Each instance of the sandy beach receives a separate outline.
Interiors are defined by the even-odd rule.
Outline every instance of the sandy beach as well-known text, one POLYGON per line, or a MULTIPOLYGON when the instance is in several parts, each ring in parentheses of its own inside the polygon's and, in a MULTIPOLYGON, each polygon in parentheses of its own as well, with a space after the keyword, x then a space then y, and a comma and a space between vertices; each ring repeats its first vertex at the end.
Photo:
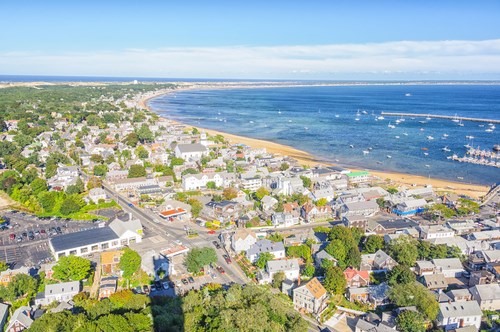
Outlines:
MULTIPOLYGON (((456 182, 447 180, 430 178, 411 174, 379 171, 367 169, 361 169, 358 167, 347 167, 352 170, 366 170, 389 185, 402 188, 419 187, 430 185, 438 192, 452 192, 478 198, 485 195, 490 190, 488 186, 456 182)), ((309 166, 322 165, 334 165, 332 164, 323 162, 316 157, 304 151, 289 146, 268 141, 250 138, 195 126, 187 125, 185 126, 194 127, 211 135, 215 135, 220 134, 227 138, 231 143, 241 143, 256 148, 266 148, 268 152, 279 155, 292 157, 297 160, 300 164, 309 166)), ((143 98, 138 102, 139 107, 155 112, 147 105, 149 100, 158 96, 187 89, 213 89, 236 88, 250 88, 250 85, 229 85, 203 84, 199 85, 191 84, 174 90, 166 91, 161 91, 143 98)), ((170 119, 166 119, 179 124, 186 125, 170 119)))

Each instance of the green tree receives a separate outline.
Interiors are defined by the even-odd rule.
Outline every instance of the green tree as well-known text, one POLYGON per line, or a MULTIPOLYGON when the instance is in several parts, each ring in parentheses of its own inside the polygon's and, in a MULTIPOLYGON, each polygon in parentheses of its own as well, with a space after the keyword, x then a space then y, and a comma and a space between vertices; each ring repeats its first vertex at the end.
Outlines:
POLYGON ((140 269, 141 265, 141 258, 139 254, 135 251, 131 249, 126 247, 123 252, 122 256, 120 258, 119 266, 123 273, 123 278, 129 278, 140 269))
POLYGON ((102 165, 95 165, 93 169, 93 175, 98 176, 105 176, 108 171, 108 166, 104 164, 100 164, 102 165))
POLYGON ((141 159, 147 159, 149 156, 149 152, 147 151, 143 145, 141 145, 137 147, 135 151, 136 156, 141 159))
POLYGON ((422 285, 417 282, 406 284, 397 284, 391 287, 388 293, 388 297, 393 303, 399 307, 412 306, 416 306, 419 311, 429 320, 433 320, 436 318, 439 311, 439 305, 434 295, 422 285))
POLYGON ((303 275, 310 278, 311 277, 313 277, 315 272, 315 268, 313 264, 311 263, 307 263, 304 268, 302 272, 303 275))
POLYGON ((385 244, 383 237, 378 235, 369 235, 366 239, 364 246, 364 252, 367 253, 374 253, 384 248, 385 244))
POLYGON ((282 271, 279 272, 274 274, 273 277, 272 286, 275 288, 281 289, 282 284, 283 282, 286 278, 285 273, 282 271))
POLYGON ((60 210, 61 214, 66 215, 66 216, 77 212, 81 209, 81 207, 78 203, 73 196, 70 196, 64 200, 61 205, 60 210))
POLYGON ((194 218, 198 217, 203 208, 203 207, 202 203, 198 200, 194 198, 191 198, 187 200, 187 202, 191 207, 191 212, 194 218))
POLYGON ((106 332, 114 332, 118 331, 123 332, 134 332, 134 330, 128 323, 125 317, 119 315, 113 314, 109 314, 99 318, 96 323, 99 331, 106 332))
POLYGON ((131 165, 129 169, 128 178, 132 178, 145 177, 146 175, 146 171, 144 167, 145 166, 135 164, 133 165, 131 165))
POLYGON ((335 239, 335 240, 330 241, 330 242, 325 249, 325 251, 335 258, 338 262, 338 265, 344 269, 347 265, 346 261, 347 255, 346 248, 343 242, 340 240, 335 239))
POLYGON ((127 135, 124 140, 124 143, 131 147, 136 147, 139 141, 138 135, 134 132, 127 135))
POLYGON ((350 266, 358 269, 360 267, 361 261, 361 254, 357 246, 353 246, 348 250, 345 262, 346 266, 350 266))
POLYGON ((172 157, 170 161, 170 167, 182 165, 184 164, 184 160, 182 158, 172 157))
POLYGON ((309 178, 305 176, 300 176, 300 178, 302 181, 304 188, 311 188, 312 184, 312 180, 309 178))
POLYGON ((210 181, 206 183, 208 184, 206 185, 208 189, 216 189, 216 183, 214 181, 210 181))
POLYGON ((418 256, 417 241, 412 238, 408 236, 400 236, 400 237, 391 241, 389 245, 389 254, 400 264, 410 266, 414 266, 418 256))
POLYGON ((140 128, 137 130, 137 134, 138 138, 141 143, 150 142, 152 142, 154 138, 154 135, 146 124, 142 124, 140 128))
POLYGON ((282 163, 280 166, 280 170, 282 171, 286 171, 290 167, 288 163, 282 163))
POLYGON ((261 269, 264 269, 267 264, 267 262, 274 259, 274 255, 268 252, 264 252, 260 254, 258 259, 255 263, 256 266, 261 269))
POLYGON ((409 267, 404 265, 397 265, 388 273, 388 277, 387 281, 390 286, 393 286, 397 284, 406 284, 415 282, 416 280, 415 274, 411 271, 409 267))
POLYGON ((324 286, 327 290, 333 294, 339 295, 344 293, 347 283, 341 268, 336 266, 332 266, 325 271, 325 275, 324 286))
POLYGON ((398 189, 393 187, 389 187, 388 189, 387 187, 387 192, 391 193, 389 194, 394 194, 398 193, 398 189))
POLYGON ((79 281, 87 278, 90 274, 91 269, 91 265, 90 261, 81 257, 72 255, 66 256, 60 258, 58 262, 53 268, 54 273, 53 277, 63 282, 72 281, 79 281))
POLYGON ((6 271, 9 267, 7 263, 3 261, 0 261, 0 272, 6 271))
POLYGON ((38 196, 38 200, 44 211, 49 212, 53 210, 55 206, 57 199, 57 192, 51 191, 53 192, 41 192, 38 196))
POLYGON ((202 248, 194 248, 190 251, 189 251, 187 256, 185 260, 185 264, 189 272, 194 273, 199 272, 201 268, 210 264, 217 262, 217 255, 214 248, 204 247, 202 248))
POLYGON ((264 196, 269 195, 269 192, 264 187, 260 187, 260 188, 256 190, 255 195, 256 199, 259 201, 261 201, 264 196))
POLYGON ((320 199, 316 202, 316 206, 320 207, 324 206, 328 204, 328 200, 326 198, 322 198, 320 199))
POLYGON ((400 313, 396 319, 396 324, 399 330, 403 332, 426 332, 424 317, 420 313, 410 310, 406 310, 400 313))
POLYGON ((48 187, 47 188, 47 183, 44 179, 38 178, 37 178, 33 180, 30 185, 32 191, 34 195, 38 195, 43 192, 47 191, 48 187))
POLYGON ((237 189, 236 189, 232 187, 227 187, 229 188, 224 188, 223 193, 224 194, 222 194, 225 200, 231 200, 237 197, 238 192, 237 189))

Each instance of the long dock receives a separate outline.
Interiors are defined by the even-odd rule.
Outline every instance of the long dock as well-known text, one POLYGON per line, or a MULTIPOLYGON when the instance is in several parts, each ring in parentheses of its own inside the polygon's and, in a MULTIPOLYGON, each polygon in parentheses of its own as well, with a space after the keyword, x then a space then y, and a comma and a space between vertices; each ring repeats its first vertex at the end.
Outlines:
POLYGON ((446 119, 453 120, 455 119, 460 121, 483 122, 496 124, 500 124, 500 120, 493 119, 475 118, 467 117, 451 116, 443 115, 427 114, 405 113, 386 112, 382 112, 381 115, 386 116, 409 117, 425 117, 441 119, 446 119))

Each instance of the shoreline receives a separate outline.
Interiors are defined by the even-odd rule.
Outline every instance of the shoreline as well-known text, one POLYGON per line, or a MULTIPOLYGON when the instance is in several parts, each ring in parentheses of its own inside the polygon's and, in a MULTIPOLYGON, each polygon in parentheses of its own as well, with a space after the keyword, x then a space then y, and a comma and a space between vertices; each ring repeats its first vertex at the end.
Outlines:
MULTIPOLYGON (((390 171, 380 171, 367 168, 362 168, 358 166, 351 166, 341 163, 337 164, 329 162, 323 161, 319 158, 305 151, 286 145, 265 140, 246 137, 224 132, 225 131, 204 128, 183 123, 158 114, 148 104, 149 101, 160 96, 180 91, 190 90, 233 89, 285 87, 287 85, 271 86, 250 86, 234 84, 224 84, 224 86, 212 83, 208 84, 184 83, 185 85, 168 91, 164 90, 143 97, 136 102, 138 106, 158 115, 162 118, 177 124, 198 129, 205 132, 210 135, 222 135, 232 143, 241 143, 254 148, 265 148, 270 153, 283 156, 288 156, 297 160, 300 164, 310 166, 320 165, 325 166, 340 166, 355 171, 368 171, 373 175, 380 178, 381 183, 385 181, 387 185, 391 186, 411 188, 412 187, 423 187, 430 184, 436 192, 452 192, 465 195, 476 198, 483 196, 488 192, 489 187, 485 185, 463 183, 449 180, 434 178, 428 178, 424 176, 390 171)), ((300 87, 297 84, 292 87, 300 87)))

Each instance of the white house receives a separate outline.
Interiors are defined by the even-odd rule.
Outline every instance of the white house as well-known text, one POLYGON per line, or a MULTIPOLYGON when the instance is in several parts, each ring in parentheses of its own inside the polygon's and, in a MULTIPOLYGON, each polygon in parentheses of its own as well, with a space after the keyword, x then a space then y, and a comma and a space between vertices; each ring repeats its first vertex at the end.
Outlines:
POLYGON ((94 202, 94 203, 98 203, 100 199, 105 200, 107 199, 107 197, 106 192, 101 188, 93 188, 89 190, 88 198, 94 202))
POLYGON ((278 204, 278 200, 271 196, 265 195, 261 200, 261 205, 263 210, 266 211, 270 210, 271 209, 277 204, 278 204))
POLYGON ((344 204, 342 209, 343 217, 356 216, 372 216, 379 212, 379 205, 374 201, 362 201, 358 202, 352 202, 344 204))
POLYGON ((298 259, 287 259, 283 260, 274 260, 268 261, 266 267, 266 271, 259 273, 258 279, 260 284, 263 284, 272 282, 273 278, 276 273, 282 272, 285 274, 285 278, 292 281, 298 280, 300 272, 299 264, 298 259))
POLYGON ((447 238, 451 238, 455 236, 455 232, 451 229, 440 225, 432 225, 430 226, 420 226, 419 228, 420 232, 420 236, 422 239, 426 239, 447 238))
POLYGON ((267 239, 263 239, 258 241, 252 245, 250 247, 246 252, 246 256, 250 262, 255 263, 259 259, 260 255, 265 252, 270 253, 277 259, 284 258, 285 256, 285 250, 284 246, 282 242, 273 242, 267 239))
POLYGON ((473 297, 473 298, 478 304, 482 310, 500 310, 500 286, 497 282, 492 284, 488 284, 476 285, 470 288, 469 290, 473 297))
POLYGON ((299 224, 299 217, 291 213, 281 212, 279 213, 275 213, 271 216, 271 220, 272 224, 276 227, 288 227, 299 224))
POLYGON ((235 232, 231 237, 231 248, 237 253, 249 250, 251 246, 257 242, 257 238, 256 234, 252 231, 248 229, 240 229, 235 232))
POLYGON ((209 152, 206 146, 199 143, 195 143, 193 144, 178 144, 174 150, 176 158, 181 158, 188 161, 196 161, 200 160, 203 156, 207 156, 209 152))
POLYGON ((7 332, 15 332, 22 331, 29 328, 33 322, 31 315, 31 308, 28 306, 22 306, 15 311, 12 315, 10 319, 7 328, 4 330, 7 332))
POLYGON ((458 302, 449 302, 439 303, 440 310, 437 319, 438 325, 443 327, 447 330, 467 326, 474 326, 479 329, 481 322, 482 313, 481 309, 476 301, 460 301, 458 302))
POLYGON ((447 258, 443 259, 433 259, 432 261, 436 268, 436 272, 440 272, 443 273, 446 278, 455 277, 461 277, 463 272, 465 271, 461 262, 458 258, 447 258))
POLYGON ((255 191, 261 187, 262 187, 262 182, 261 178, 255 177, 254 178, 250 178, 244 179, 241 180, 241 185, 242 189, 253 191, 255 191))
POLYGON ((60 302, 72 300, 73 297, 80 292, 80 281, 72 281, 70 282, 61 283, 55 284, 49 284, 45 286, 45 291, 37 294, 35 301, 35 305, 48 305, 55 301, 60 302))
POLYGON ((232 179, 232 175, 225 172, 216 172, 212 173, 190 174, 186 174, 182 176, 182 186, 185 191, 201 189, 206 188, 208 182, 214 182, 216 187, 227 187, 231 185, 232 179))
POLYGON ((328 295, 326 290, 317 278, 313 278, 305 284, 294 289, 293 290, 293 299, 294 307, 298 310, 302 309, 310 313, 319 314, 322 310, 326 308, 328 295))

